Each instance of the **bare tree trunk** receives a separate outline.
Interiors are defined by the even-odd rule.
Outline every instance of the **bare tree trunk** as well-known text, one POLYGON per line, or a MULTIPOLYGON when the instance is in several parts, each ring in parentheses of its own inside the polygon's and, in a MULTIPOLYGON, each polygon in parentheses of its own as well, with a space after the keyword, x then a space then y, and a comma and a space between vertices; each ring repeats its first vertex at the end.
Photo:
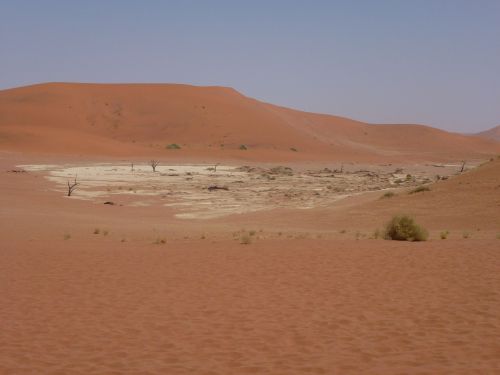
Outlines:
POLYGON ((77 188, 78 184, 77 180, 77 176, 76 175, 73 183, 70 183, 70 181, 67 181, 68 189, 68 191, 67 196, 71 196, 74 190, 77 188))
POLYGON ((159 161, 155 160, 151 160, 150 163, 151 168, 152 166, 153 172, 156 172, 156 168, 159 164, 159 161))
POLYGON ((460 173, 463 173, 465 167, 466 161, 462 161, 462 165, 461 168, 460 173))

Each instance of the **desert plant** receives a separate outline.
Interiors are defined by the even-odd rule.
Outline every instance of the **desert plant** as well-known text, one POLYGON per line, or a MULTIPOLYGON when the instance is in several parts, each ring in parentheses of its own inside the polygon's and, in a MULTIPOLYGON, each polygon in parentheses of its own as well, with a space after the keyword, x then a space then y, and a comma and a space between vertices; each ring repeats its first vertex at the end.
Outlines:
POLYGON ((181 149, 181 148, 178 144, 174 143, 168 145, 167 144, 166 149, 181 149))
POLYGON ((68 240, 71 239, 71 235, 69 234, 64 234, 64 240, 68 240))
POLYGON ((159 161, 157 160, 150 160, 150 165, 152 168, 154 173, 155 171, 156 173, 156 168, 159 164, 159 161))
POLYGON ((464 159, 462 162, 461 170, 460 168, 460 173, 463 173, 465 168, 466 162, 464 159))
POLYGON ((298 152, 298 151, 295 147, 291 147, 290 150, 294 152, 298 152))
POLYGON ((242 150, 247 150, 247 146, 243 144, 239 146, 239 149, 242 150))
POLYGON ((415 223, 414 219, 406 215, 402 215, 400 216, 395 216, 387 223, 384 234, 384 238, 388 240, 409 241, 423 241, 427 240, 428 236, 428 232, 424 229, 415 223))
POLYGON ((158 245, 163 244, 167 243, 165 242, 167 241, 163 238, 158 237, 154 242, 154 244, 158 245))
POLYGON ((395 196, 397 194, 393 193, 395 192, 389 191, 385 193, 384 193, 381 198, 385 199, 387 198, 391 198, 395 196))
POLYGON ((243 235, 240 239, 240 244, 246 245, 251 244, 252 240, 250 236, 245 234, 246 235, 243 235))
POLYGON ((471 234, 469 232, 465 231, 462 233, 462 235, 463 239, 467 239, 470 238, 471 234))
POLYGON ((76 175, 73 183, 70 183, 70 181, 67 181, 68 190, 67 195, 67 196, 71 196, 73 192, 77 187, 80 184, 77 181, 77 177, 76 175))
POLYGON ((423 192, 430 191, 431 189, 429 187, 425 186, 418 186, 418 187, 410 191, 409 194, 413 194, 423 192))
POLYGON ((103 230, 102 234, 104 235, 102 236, 106 236, 110 233, 109 232, 108 230, 103 230))
POLYGON ((100 229, 99 228, 95 228, 93 234, 99 234, 100 233, 100 229))
POLYGON ((449 235, 449 231, 447 230, 443 231, 440 234, 440 238, 443 240, 447 239, 448 235, 449 235))

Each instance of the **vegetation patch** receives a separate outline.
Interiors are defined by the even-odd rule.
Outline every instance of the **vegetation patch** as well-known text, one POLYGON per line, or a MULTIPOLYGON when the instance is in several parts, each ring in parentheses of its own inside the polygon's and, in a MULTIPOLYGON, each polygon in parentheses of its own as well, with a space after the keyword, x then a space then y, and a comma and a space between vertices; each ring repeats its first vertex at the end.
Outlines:
POLYGON ((449 231, 447 230, 443 231, 440 234, 440 238, 443 240, 447 239, 448 235, 449 235, 449 231))
POLYGON ((409 194, 413 194, 423 192, 430 191, 431 189, 427 186, 418 186, 418 187, 410 191, 409 194))
POLYGON ((174 143, 168 145, 167 144, 166 149, 174 150, 175 149, 181 149, 181 148, 178 144, 174 143))
POLYGON ((387 223, 384 234, 384 238, 388 240, 407 241, 426 241, 428 237, 428 233, 426 230, 415 223, 414 219, 406 215, 399 216, 395 216, 387 223))
POLYGON ((247 150, 248 149, 246 145, 243 144, 239 146, 239 149, 242 150, 247 150))
POLYGON ((393 192, 391 191, 387 191, 389 192, 384 193, 381 198, 384 199, 391 198, 397 195, 393 192))

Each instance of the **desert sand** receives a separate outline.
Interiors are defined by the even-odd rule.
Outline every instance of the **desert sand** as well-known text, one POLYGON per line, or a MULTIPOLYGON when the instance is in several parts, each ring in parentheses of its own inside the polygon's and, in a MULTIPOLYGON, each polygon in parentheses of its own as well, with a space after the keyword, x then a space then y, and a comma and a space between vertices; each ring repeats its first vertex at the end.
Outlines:
POLYGON ((46 84, 0 91, 0 374, 492 374, 500 371, 500 274, 499 269, 500 221, 500 143, 416 125, 370 125, 343 118, 299 112, 250 99, 229 88, 202 88, 180 85, 100 85, 46 84), (375 234, 394 214, 408 213, 430 232, 426 242, 385 241, 375 234), (80 182, 71 197, 66 197, 68 180, 80 182), (155 173, 148 164, 151 159, 161 161, 155 173), (178 144, 180 149, 165 149, 165 145, 178 144), (428 191, 410 193, 423 185, 428 191))

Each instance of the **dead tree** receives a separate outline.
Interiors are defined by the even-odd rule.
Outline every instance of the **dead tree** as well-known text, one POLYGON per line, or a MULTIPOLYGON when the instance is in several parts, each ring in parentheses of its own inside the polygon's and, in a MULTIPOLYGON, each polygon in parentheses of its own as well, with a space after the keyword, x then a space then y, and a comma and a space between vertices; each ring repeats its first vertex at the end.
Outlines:
POLYGON ((73 192, 77 187, 80 184, 77 181, 77 177, 76 175, 73 183, 70 183, 70 181, 67 181, 68 191, 67 196, 71 196, 73 192))
POLYGON ((133 173, 134 169, 134 163, 131 163, 131 170, 133 173))
POLYGON ((461 168, 460 173, 464 173, 463 172, 465 168, 466 161, 464 161, 466 160, 462 161, 462 165, 461 168))
POLYGON ((153 172, 156 172, 156 168, 159 164, 159 161, 155 160, 151 160, 150 163, 151 168, 152 166, 153 172))
POLYGON ((217 169, 217 167, 219 164, 220 163, 216 163, 214 166, 213 171, 214 169, 214 173, 216 173, 217 169))

